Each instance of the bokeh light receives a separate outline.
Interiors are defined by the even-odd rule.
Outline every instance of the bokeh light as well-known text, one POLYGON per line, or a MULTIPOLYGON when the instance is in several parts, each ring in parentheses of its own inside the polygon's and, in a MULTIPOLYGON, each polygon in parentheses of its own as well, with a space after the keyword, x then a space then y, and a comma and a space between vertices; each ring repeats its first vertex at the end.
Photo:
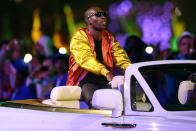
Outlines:
POLYGON ((153 50, 154 49, 150 46, 147 46, 145 50, 146 53, 151 54, 152 54, 153 50))
POLYGON ((63 47, 59 48, 59 53, 62 54, 66 54, 67 53, 67 49, 63 47))
POLYGON ((27 63, 29 63, 32 59, 32 55, 28 53, 26 54, 25 54, 24 58, 24 62, 27 63))

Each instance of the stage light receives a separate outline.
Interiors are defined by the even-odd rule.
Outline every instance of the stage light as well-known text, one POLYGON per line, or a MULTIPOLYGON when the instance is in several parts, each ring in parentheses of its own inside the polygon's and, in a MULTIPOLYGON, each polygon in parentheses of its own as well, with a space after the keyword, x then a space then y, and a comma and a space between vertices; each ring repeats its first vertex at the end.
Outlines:
POLYGON ((33 22, 31 34, 32 41, 36 44, 39 39, 43 34, 41 30, 41 26, 40 13, 40 9, 35 9, 33 12, 33 22))
POLYGON ((175 9, 175 13, 177 16, 181 16, 182 14, 182 13, 179 8, 176 7, 175 9))
POLYGON ((67 51, 66 48, 62 47, 60 48, 59 49, 59 53, 62 54, 66 54, 67 51))
POLYGON ((27 63, 29 63, 32 59, 32 55, 28 53, 26 54, 25 54, 24 58, 24 62, 27 63))

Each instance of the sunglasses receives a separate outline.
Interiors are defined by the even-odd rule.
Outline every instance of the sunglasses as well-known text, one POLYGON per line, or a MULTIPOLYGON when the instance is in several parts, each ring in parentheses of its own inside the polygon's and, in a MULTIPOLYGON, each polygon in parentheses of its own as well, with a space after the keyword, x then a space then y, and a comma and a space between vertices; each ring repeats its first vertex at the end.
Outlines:
POLYGON ((105 12, 95 12, 91 14, 87 17, 89 18, 93 16, 99 17, 103 16, 106 17, 107 16, 105 12))

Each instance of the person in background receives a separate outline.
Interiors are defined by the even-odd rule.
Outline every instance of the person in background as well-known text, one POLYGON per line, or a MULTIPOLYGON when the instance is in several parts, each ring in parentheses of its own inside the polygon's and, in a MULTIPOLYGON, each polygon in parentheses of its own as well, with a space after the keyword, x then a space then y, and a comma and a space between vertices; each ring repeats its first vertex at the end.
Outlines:
POLYGON ((47 97, 47 93, 52 89, 52 80, 54 73, 54 67, 53 67, 51 58, 45 58, 47 59, 43 59, 45 60, 43 61, 41 69, 40 69, 38 74, 36 78, 37 78, 38 82, 36 85, 36 88, 37 96, 39 99, 43 99, 47 97))
POLYGON ((10 46, 9 41, 2 41, 0 44, 0 57, 1 55, 0 60, 0 70, 1 70, 5 60, 7 57, 7 55, 9 51, 11 44, 10 46))
POLYGON ((43 57, 44 55, 45 58, 50 57, 54 56, 53 55, 53 43, 51 38, 45 35, 43 35, 43 36, 39 38, 38 42, 37 42, 35 47, 36 51, 36 54, 39 56, 43 57))
POLYGON ((15 83, 15 79, 13 79, 15 76, 16 71, 11 64, 10 59, 9 61, 8 56, 11 44, 10 45, 9 41, 2 41, 0 44, 0 101, 3 101, 10 100, 11 95, 13 86, 15 83))
POLYGON ((193 40, 193 36, 194 38, 193 34, 192 34, 189 32, 186 31, 184 32, 178 37, 177 41, 178 49, 180 51, 172 53, 167 59, 182 60, 184 60, 191 59, 190 55, 193 51, 193 49, 191 47, 193 40))
MULTIPOLYGON (((167 84, 166 96, 167 98, 167 103, 174 104, 178 103, 178 90, 180 82, 187 79, 189 74, 190 73, 178 73, 170 71, 166 73, 165 77, 167 84)), ((194 35, 189 32, 185 31, 178 37, 177 42, 178 47, 179 51, 171 54, 167 59, 178 60, 192 60, 191 55, 193 51, 191 48, 193 40, 194 35)))
POLYGON ((153 57, 145 52, 146 44, 137 36, 134 35, 127 37, 126 42, 124 48, 128 55, 132 63, 142 62, 146 61, 150 61, 153 60, 153 57))
POLYGON ((15 86, 16 81, 17 80, 12 78, 16 78, 16 72, 15 68, 11 65, 11 63, 9 59, 7 59, 4 61, 4 65, 3 63, 0 79, 0 101, 5 101, 10 100, 12 94, 12 90, 15 88, 12 86, 15 86))
POLYGON ((12 93, 12 97, 11 100, 16 100, 27 99, 31 99, 35 98, 35 97, 29 89, 25 84, 27 76, 29 75, 28 68, 28 64, 24 62, 23 57, 23 49, 21 45, 21 41, 16 39, 13 39, 9 42, 13 43, 11 48, 10 51, 11 52, 10 55, 11 62, 13 66, 16 70, 16 83, 12 93))
POLYGON ((47 75, 51 77, 53 77, 55 73, 54 67, 53 64, 52 59, 50 56, 49 58, 45 58, 42 64, 42 66, 48 68, 48 74, 47 75))
POLYGON ((35 46, 35 48, 36 54, 34 55, 32 60, 29 65, 29 75, 27 78, 26 82, 26 86, 33 91, 37 99, 42 99, 46 98, 47 93, 52 87, 52 78, 54 74, 54 68, 52 64, 51 57, 52 57, 54 52, 53 48, 53 44, 52 39, 48 36, 44 35, 42 36, 41 36, 35 46))
POLYGON ((67 80, 68 66, 68 57, 66 55, 58 53, 57 53, 53 56, 52 60, 55 70, 57 74, 53 79, 53 87, 58 86, 63 86, 65 85, 67 80))
POLYGON ((25 84, 29 89, 35 97, 36 99, 37 97, 36 88, 36 84, 37 80, 36 82, 36 77, 39 72, 40 68, 41 70, 42 64, 42 63, 44 59, 43 57, 39 57, 35 55, 33 55, 32 59, 29 64, 28 66, 29 74, 27 77, 25 84))
POLYGON ((11 62, 16 69, 17 69, 18 73, 22 75, 24 77, 26 77, 28 74, 28 64, 24 62, 22 54, 22 50, 21 41, 14 38, 9 42, 11 46, 10 45, 10 50, 9 57, 11 61, 11 62))
POLYGON ((108 83, 111 82, 114 76, 113 71, 115 65, 123 72, 131 63, 126 53, 120 46, 119 42, 115 39, 113 35, 106 30, 107 23, 106 18, 106 14, 101 8, 97 7, 91 7, 85 12, 84 17, 85 21, 87 25, 87 28, 79 28, 75 33, 72 38, 70 45, 70 51, 71 53, 69 59, 69 64, 68 77, 66 85, 73 86, 78 86, 82 87, 82 94, 86 103, 91 107, 91 101, 94 91, 98 89, 109 88, 108 83))
MULTIPOLYGON (((65 86, 67 80, 68 66, 68 59, 67 55, 58 53, 56 53, 52 58, 52 62, 54 66, 54 71, 55 69, 56 74, 53 78, 52 87, 53 88, 57 86, 65 86)), ((47 98, 51 97, 50 96, 51 90, 53 89, 50 89, 47 95, 47 98)))
POLYGON ((48 92, 52 87, 52 80, 53 68, 50 57, 46 59, 42 59, 38 56, 34 56, 31 62, 29 67, 30 71, 30 75, 27 78, 26 82, 26 86, 33 90, 36 96, 36 98, 41 99, 45 99, 48 92))

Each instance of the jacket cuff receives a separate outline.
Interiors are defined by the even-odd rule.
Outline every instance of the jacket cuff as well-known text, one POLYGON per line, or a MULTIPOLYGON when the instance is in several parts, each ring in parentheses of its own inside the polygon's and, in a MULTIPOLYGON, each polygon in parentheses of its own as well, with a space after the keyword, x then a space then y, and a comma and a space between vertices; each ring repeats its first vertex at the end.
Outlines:
POLYGON ((106 70, 108 69, 102 68, 101 70, 101 74, 104 76, 107 76, 105 75, 111 71, 106 70))

